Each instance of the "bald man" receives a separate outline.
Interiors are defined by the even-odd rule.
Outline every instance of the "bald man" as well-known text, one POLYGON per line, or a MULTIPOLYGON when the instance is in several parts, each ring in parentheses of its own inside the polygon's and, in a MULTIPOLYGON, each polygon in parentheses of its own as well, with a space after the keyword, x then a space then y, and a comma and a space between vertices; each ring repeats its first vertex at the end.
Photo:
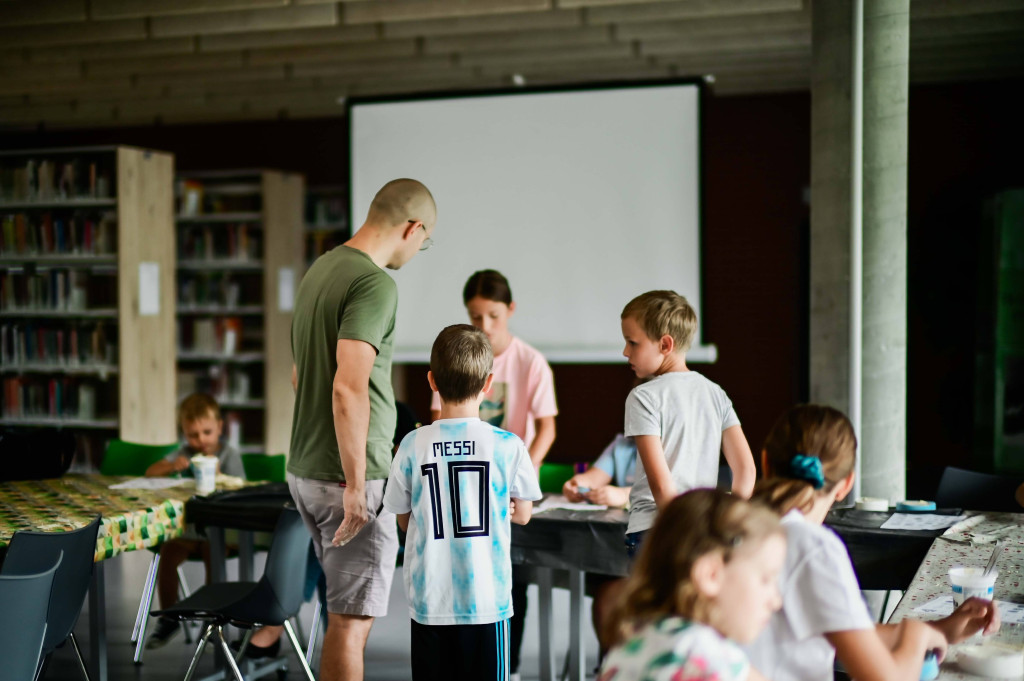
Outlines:
POLYGON ((288 467, 289 489, 313 538, 314 548, 326 574, 328 622, 322 653, 320 678, 325 681, 363 679, 363 652, 374 618, 385 614, 398 546, 395 517, 382 508, 384 485, 389 473, 396 413, 391 381, 392 347, 398 296, 396 284, 382 268, 399 269, 430 244, 436 221, 436 205, 428 189, 416 180, 400 179, 387 183, 374 197, 366 221, 349 241, 318 258, 304 277, 297 292, 291 335, 294 361, 292 379, 296 394, 288 467))

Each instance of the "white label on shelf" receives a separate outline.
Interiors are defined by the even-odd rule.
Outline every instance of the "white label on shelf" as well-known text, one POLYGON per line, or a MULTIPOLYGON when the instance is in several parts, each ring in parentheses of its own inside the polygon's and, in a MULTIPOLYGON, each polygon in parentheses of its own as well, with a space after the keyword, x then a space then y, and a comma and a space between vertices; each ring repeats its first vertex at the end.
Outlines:
POLYGON ((160 267, 158 262, 139 262, 139 316, 155 316, 160 314, 160 267))
POLYGON ((294 268, 288 267, 278 269, 278 309, 282 312, 291 312, 294 308, 295 284, 295 273, 294 268))

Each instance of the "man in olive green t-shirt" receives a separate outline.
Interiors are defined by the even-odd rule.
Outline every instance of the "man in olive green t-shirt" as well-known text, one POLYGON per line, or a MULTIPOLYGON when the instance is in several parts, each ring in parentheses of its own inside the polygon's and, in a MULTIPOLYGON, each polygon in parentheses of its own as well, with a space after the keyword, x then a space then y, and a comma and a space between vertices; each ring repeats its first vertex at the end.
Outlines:
POLYGON ((375 195, 365 222, 349 241, 318 258, 304 277, 297 292, 291 334, 294 362, 292 379, 296 394, 288 467, 290 491, 309 530, 327 580, 328 627, 324 641, 320 671, 323 681, 363 679, 363 651, 374 617, 385 614, 398 549, 395 516, 382 510, 383 489, 389 472, 396 415, 391 381, 391 365, 397 295, 396 284, 382 268, 398 269, 431 245, 437 207, 428 189, 416 180, 400 179, 388 183, 375 195))

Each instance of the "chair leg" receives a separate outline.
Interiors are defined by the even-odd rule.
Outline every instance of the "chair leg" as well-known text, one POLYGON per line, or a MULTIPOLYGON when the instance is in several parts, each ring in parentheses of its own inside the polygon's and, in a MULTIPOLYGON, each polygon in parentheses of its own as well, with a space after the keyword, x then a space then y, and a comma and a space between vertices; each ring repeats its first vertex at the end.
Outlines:
POLYGON ((216 624, 216 632, 218 636, 218 642, 224 654, 229 666, 237 681, 245 681, 234 659, 233 652, 228 645, 223 633, 223 626, 216 624))
POLYGON ((159 561, 159 554, 154 554, 149 566, 143 592, 141 596, 138 610, 130 641, 134 644, 138 639, 139 633, 142 623, 143 618, 148 616, 148 612, 145 608, 146 596, 154 587, 154 583, 156 572, 156 567, 159 561))
POLYGON ((321 610, 322 606, 320 600, 317 596, 314 608, 311 626, 307 645, 305 653, 305 657, 307 665, 311 665, 316 642, 321 628, 321 610))
POLYGON ((145 636, 152 607, 152 603, 155 590, 157 576, 160 560, 159 554, 155 554, 152 563, 152 568, 153 578, 148 582, 147 591, 143 596, 143 600, 145 607, 139 629, 135 652, 133 658, 136 665, 142 664, 142 660, 145 643, 145 636))
POLYGON ((234 657, 235 657, 236 662, 240 662, 242 658, 254 632, 253 628, 246 629, 237 652, 234 657))
POLYGON ((290 621, 285 619, 283 625, 293 649, 306 674, 309 681, 315 681, 314 677, 309 665, 306 660, 293 627, 290 621))
POLYGON ((69 634, 69 639, 76 655, 83 678, 87 681, 91 681, 79 646, 73 632, 69 634))
POLYGON ((185 676, 184 681, 191 681, 197 667, 200 659, 210 637, 214 630, 214 624, 205 624, 197 647, 185 676))
MULTIPOLYGON (((177 569, 178 583, 179 591, 183 600, 189 597, 191 593, 183 567, 179 566, 177 569)), ((187 645, 193 643, 192 626, 192 622, 183 620, 181 623, 184 636, 184 641, 187 645)))

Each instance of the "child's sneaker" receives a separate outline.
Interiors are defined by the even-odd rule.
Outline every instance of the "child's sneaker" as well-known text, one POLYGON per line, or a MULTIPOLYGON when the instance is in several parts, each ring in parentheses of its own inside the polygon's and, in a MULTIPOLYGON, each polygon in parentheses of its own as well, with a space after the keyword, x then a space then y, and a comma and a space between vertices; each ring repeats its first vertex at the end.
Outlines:
POLYGON ((155 629, 149 638, 145 646, 147 650, 154 650, 162 647, 181 629, 181 624, 177 621, 162 617, 157 620, 155 629))

